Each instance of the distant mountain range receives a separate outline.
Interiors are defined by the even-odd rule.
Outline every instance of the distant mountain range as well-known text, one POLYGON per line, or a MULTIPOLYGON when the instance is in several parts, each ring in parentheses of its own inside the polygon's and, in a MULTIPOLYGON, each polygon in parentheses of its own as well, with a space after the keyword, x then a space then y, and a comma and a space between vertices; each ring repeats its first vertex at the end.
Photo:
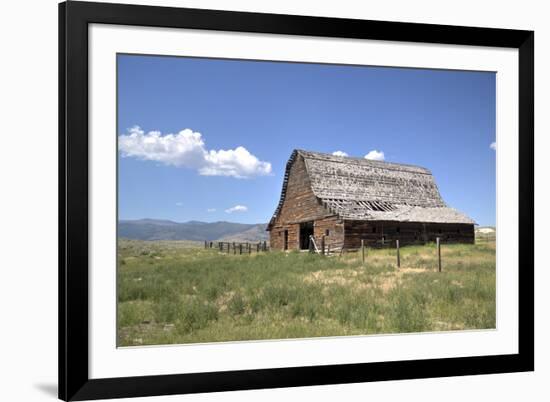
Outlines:
POLYGON ((138 220, 120 220, 118 224, 118 236, 122 238, 145 240, 175 240, 216 241, 254 242, 268 240, 267 224, 246 224, 222 221, 214 222, 211 223, 198 221, 191 221, 180 223, 168 220, 146 219, 140 219, 138 220))

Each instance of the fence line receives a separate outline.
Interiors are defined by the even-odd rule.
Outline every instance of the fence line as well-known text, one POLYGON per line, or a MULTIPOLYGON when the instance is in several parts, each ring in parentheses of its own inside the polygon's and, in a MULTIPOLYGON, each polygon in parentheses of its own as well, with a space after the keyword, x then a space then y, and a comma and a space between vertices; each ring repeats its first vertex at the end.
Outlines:
MULTIPOLYGON (((435 244, 438 237, 441 244, 463 244, 463 243, 454 239, 448 239, 441 236, 436 237, 425 240, 421 240, 407 241, 403 245, 403 239, 389 239, 382 237, 376 240, 368 239, 363 239, 360 241, 364 242, 364 247, 378 248, 384 248, 389 249, 394 248, 398 245, 396 244, 399 240, 401 246, 422 246, 430 244, 435 244)), ((474 243, 485 242, 494 242, 496 238, 494 235, 490 236, 483 236, 483 237, 476 235, 474 239, 474 243)), ((360 250, 362 246, 357 247, 359 248, 353 248, 349 251, 356 250, 360 250)))
MULTIPOLYGON (((330 244, 326 244, 324 236, 322 236, 320 244, 317 244, 313 236, 310 236, 309 247, 310 252, 322 255, 331 255, 331 253, 340 253, 340 255, 345 251, 361 251, 361 259, 364 264, 367 258, 367 248, 385 248, 396 249, 396 264, 399 268, 401 264, 400 257, 400 243, 399 239, 386 239, 385 236, 375 241, 368 241, 365 239, 361 239, 361 245, 359 249, 347 249, 336 247, 331 248, 330 244)), ((267 241, 251 242, 236 242, 210 241, 204 240, 204 249, 213 249, 217 248, 219 252, 224 253, 237 255, 266 252, 271 248, 267 245, 267 241)), ((443 244, 453 244, 458 242, 450 241, 441 237, 436 237, 435 242, 436 249, 438 256, 438 270, 441 266, 440 246, 443 244)), ((495 242, 496 236, 492 235, 475 236, 475 243, 486 242, 495 242)), ((431 239, 427 241, 419 240, 412 242, 407 242, 406 246, 417 245, 424 245, 432 243, 431 239)))
MULTIPOLYGON (((437 260, 438 272, 442 272, 441 246, 442 242, 440 237, 436 237, 435 241, 436 251, 437 260)), ((396 267, 399 269, 401 266, 400 243, 399 239, 397 239, 392 242, 395 244, 396 255, 395 253, 396 259, 396 267)), ((365 239, 361 239, 361 246, 359 250, 354 251, 361 251, 361 260, 363 265, 365 264, 366 248, 366 243, 365 239)), ((383 244, 387 245, 393 243, 387 241, 383 244)), ((422 243, 423 245, 428 244, 426 243, 422 243)), ((390 246, 386 248, 391 248, 390 246)))
POLYGON ((496 240, 496 234, 494 233, 490 234, 476 234, 475 237, 475 242, 478 243, 486 243, 495 242, 496 240))
POLYGON ((233 253, 234 255, 251 254, 254 249, 257 253, 270 251, 266 241, 254 242, 222 242, 208 241, 204 240, 204 249, 218 249, 219 252, 228 254, 233 253))

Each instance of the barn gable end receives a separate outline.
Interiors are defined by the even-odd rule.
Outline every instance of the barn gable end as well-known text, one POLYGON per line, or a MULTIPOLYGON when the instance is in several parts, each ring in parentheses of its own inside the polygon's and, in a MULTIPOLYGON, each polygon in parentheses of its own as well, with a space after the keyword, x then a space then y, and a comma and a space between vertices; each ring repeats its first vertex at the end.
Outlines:
MULTIPOLYGON (((335 214, 329 211, 314 194, 303 156, 295 152, 287 164, 286 174, 280 201, 277 211, 271 221, 268 228, 271 232, 270 243, 273 248, 284 249, 285 235, 289 250, 299 248, 300 227, 309 222, 313 223, 313 235, 320 238, 327 230, 333 232, 333 237, 337 234, 333 226, 337 224, 335 214)), ((343 234, 343 230, 338 231, 343 234)))

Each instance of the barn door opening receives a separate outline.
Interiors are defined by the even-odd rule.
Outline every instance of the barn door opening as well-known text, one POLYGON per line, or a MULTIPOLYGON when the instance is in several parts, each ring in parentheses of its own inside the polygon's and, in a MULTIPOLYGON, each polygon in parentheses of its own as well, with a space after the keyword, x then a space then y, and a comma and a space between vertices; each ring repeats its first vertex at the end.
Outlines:
POLYGON ((305 222, 300 224, 300 249, 305 250, 309 249, 309 240, 310 236, 312 236, 314 232, 313 229, 313 221, 308 221, 310 222, 305 222))

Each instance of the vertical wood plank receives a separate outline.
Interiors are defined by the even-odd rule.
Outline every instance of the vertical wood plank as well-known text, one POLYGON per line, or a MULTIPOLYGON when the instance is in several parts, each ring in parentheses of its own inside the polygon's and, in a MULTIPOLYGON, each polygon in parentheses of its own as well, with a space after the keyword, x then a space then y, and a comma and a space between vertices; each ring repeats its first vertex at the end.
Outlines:
POLYGON ((436 241, 438 260, 438 271, 441 272, 442 272, 441 259, 440 240, 440 238, 438 237, 436 237, 436 241))
POLYGON ((396 241, 397 258, 397 267, 400 268, 400 246, 398 238, 396 241))

